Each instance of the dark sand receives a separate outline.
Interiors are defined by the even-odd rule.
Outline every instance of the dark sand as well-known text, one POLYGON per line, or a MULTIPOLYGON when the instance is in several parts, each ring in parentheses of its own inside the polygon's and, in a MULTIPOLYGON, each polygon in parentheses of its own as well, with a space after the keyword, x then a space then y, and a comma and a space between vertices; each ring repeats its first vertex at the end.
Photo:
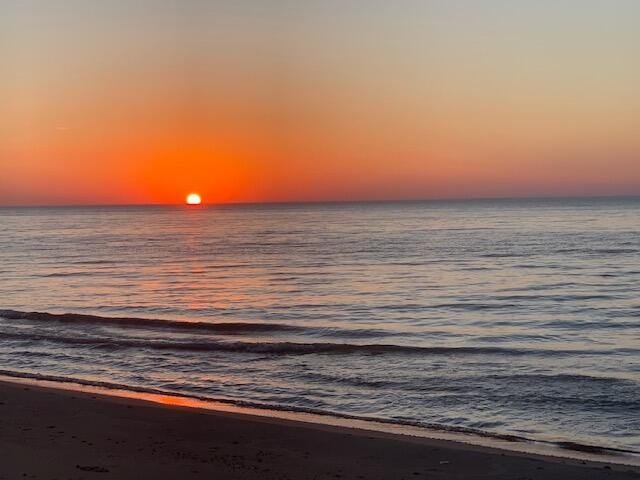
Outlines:
POLYGON ((160 405, 142 401, 0 382, 0 479, 155 479, 483 479, 640 479, 636 468, 530 456, 451 442, 324 426, 223 412, 213 412, 160 405))

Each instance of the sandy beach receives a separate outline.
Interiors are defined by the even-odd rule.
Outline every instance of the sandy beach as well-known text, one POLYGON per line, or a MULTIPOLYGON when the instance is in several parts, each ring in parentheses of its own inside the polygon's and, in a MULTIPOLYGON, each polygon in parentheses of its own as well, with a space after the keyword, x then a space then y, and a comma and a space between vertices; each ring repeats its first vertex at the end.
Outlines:
POLYGON ((456 479, 639 479, 640 474, 635 467, 527 455, 439 440, 425 439, 224 412, 207 411, 88 393, 61 390, 1 381, 0 386, 0 479, 178 479, 216 478, 227 479, 456 479))

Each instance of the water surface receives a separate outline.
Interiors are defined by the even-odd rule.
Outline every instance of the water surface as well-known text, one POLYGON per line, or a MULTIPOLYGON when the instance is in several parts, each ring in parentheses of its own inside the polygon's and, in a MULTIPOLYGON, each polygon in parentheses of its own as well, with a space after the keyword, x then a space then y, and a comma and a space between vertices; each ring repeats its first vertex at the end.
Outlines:
POLYGON ((420 425, 433 425, 552 441, 567 441, 640 451, 640 199, 582 199, 391 203, 215 206, 199 208, 163 207, 2 208, 0 214, 0 366, 5 373, 67 379, 279 408, 329 413, 420 425))

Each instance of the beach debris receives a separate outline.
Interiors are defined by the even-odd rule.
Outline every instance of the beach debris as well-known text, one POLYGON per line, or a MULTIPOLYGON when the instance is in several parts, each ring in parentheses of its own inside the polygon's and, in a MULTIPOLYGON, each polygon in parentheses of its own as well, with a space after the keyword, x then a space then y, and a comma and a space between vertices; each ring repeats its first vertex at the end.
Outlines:
POLYGON ((450 464, 450 461, 444 460, 442 461, 440 461, 439 464, 442 465, 450 464))

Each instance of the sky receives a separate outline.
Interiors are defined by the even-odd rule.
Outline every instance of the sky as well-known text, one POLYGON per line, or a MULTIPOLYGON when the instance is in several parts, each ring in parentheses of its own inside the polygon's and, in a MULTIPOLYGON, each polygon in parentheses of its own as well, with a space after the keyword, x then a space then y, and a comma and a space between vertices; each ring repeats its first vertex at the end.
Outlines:
POLYGON ((201 194, 205 202, 308 201, 640 194, 640 3, 636 0, 295 0, 58 0, 2 0, 0 6, 0 205, 178 203, 192 190, 201 194))

